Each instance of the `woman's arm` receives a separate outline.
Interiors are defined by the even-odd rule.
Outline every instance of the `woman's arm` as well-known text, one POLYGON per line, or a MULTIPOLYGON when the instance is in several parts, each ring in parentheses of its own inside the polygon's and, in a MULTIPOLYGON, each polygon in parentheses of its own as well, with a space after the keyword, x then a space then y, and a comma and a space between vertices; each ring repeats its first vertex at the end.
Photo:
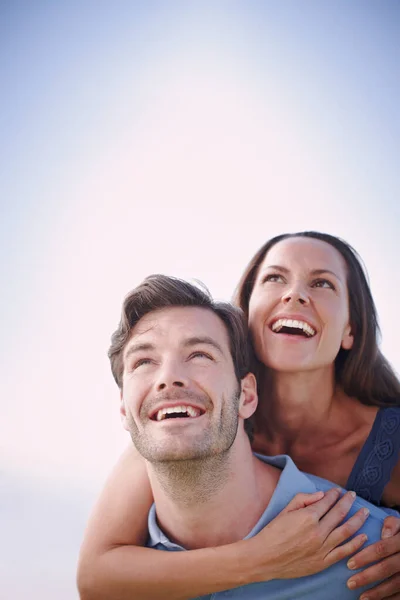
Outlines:
POLYGON ((348 580, 348 584, 351 589, 355 589, 384 579, 382 583, 375 587, 368 590, 368 592, 360 597, 364 600, 367 596, 369 600, 393 599, 400 598, 400 519, 390 516, 385 519, 383 532, 386 530, 390 532, 388 538, 384 533, 381 541, 374 544, 364 549, 354 557, 352 557, 348 563, 349 568, 354 569, 358 569, 373 564, 348 580), (350 582, 355 583, 352 587, 350 582))
MULTIPOLYGON (((348 563, 349 568, 354 569, 367 568, 349 579, 348 584, 353 581, 354 589, 385 579, 381 584, 368 590, 367 596, 371 600, 391 599, 400 598, 400 519, 390 516, 385 519, 381 541, 371 545, 354 556, 348 563)), ((391 480, 388 487, 393 504, 400 507, 400 460, 393 470, 391 480)))
POLYGON ((81 550, 78 569, 78 586, 82 600, 109 600, 160 599, 183 600, 263 580, 297 577, 318 572, 359 549, 364 541, 364 536, 357 536, 349 542, 342 544, 359 529, 366 517, 361 510, 344 525, 338 527, 354 501, 349 493, 337 502, 340 493, 334 489, 324 494, 298 494, 281 514, 255 537, 225 546, 184 552, 167 552, 141 547, 145 543, 147 534, 147 515, 152 499, 144 460, 130 447, 123 455, 110 476, 90 519, 81 550))

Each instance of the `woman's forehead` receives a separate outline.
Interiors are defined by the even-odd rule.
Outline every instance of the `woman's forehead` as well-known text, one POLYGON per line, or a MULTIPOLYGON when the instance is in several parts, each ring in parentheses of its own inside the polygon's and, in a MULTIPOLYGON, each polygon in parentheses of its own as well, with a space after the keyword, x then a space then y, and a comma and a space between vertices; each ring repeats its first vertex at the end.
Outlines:
POLYGON ((347 272, 347 266, 344 258, 338 250, 330 244, 324 241, 314 238, 294 237, 282 240, 273 246, 266 254, 261 264, 261 269, 269 268, 267 266, 281 266, 286 268, 301 267, 308 270, 321 270, 326 269, 334 271, 337 270, 339 275, 347 272))

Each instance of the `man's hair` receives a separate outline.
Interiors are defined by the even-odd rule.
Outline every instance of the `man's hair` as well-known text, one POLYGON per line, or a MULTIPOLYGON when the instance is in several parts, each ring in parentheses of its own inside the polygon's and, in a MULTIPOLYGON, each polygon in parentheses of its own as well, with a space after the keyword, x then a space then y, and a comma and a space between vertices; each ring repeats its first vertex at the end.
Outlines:
POLYGON ((243 314, 242 310, 228 303, 214 301, 205 286, 201 288, 181 279, 160 274, 156 274, 148 277, 125 297, 123 304, 120 322, 111 339, 111 345, 108 352, 113 376, 118 386, 122 389, 124 363, 123 362, 123 352, 130 338, 132 330, 142 317, 152 312, 170 307, 199 307, 207 309, 215 313, 223 322, 227 330, 230 344, 230 349, 236 376, 239 382, 250 370, 250 364, 247 322, 243 314))

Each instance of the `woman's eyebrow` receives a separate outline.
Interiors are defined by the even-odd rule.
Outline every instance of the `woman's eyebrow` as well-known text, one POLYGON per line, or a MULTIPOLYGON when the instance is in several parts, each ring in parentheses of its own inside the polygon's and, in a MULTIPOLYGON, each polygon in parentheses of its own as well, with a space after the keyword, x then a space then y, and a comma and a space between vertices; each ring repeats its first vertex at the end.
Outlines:
POLYGON ((281 271, 285 273, 289 273, 291 271, 287 268, 279 265, 266 265, 263 270, 269 269, 273 269, 281 271))
POLYGON ((327 273, 332 275, 340 281, 341 281, 341 278, 333 271, 329 269, 316 269, 311 272, 312 275, 321 275, 327 273))

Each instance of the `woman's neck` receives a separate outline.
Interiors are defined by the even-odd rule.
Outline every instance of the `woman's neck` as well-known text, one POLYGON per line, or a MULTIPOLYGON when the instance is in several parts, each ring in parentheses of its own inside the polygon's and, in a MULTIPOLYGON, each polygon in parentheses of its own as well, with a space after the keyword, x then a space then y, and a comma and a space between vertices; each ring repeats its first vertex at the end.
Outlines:
POLYGON ((366 406, 354 398, 348 396, 339 385, 335 384, 334 373, 320 371, 295 374, 269 372, 265 370, 259 378, 259 386, 262 391, 255 417, 255 431, 253 447, 256 452, 269 455, 288 454, 300 469, 345 486, 361 448, 370 432, 378 410, 377 406, 366 406))
POLYGON ((300 373, 286 373, 264 370, 260 377, 259 386, 261 390, 257 412, 256 432, 262 432, 270 442, 282 445, 283 450, 292 443, 306 443, 311 441, 309 436, 326 429, 326 423, 331 422, 337 404, 343 396, 343 392, 335 386, 334 369, 330 368, 300 373))

